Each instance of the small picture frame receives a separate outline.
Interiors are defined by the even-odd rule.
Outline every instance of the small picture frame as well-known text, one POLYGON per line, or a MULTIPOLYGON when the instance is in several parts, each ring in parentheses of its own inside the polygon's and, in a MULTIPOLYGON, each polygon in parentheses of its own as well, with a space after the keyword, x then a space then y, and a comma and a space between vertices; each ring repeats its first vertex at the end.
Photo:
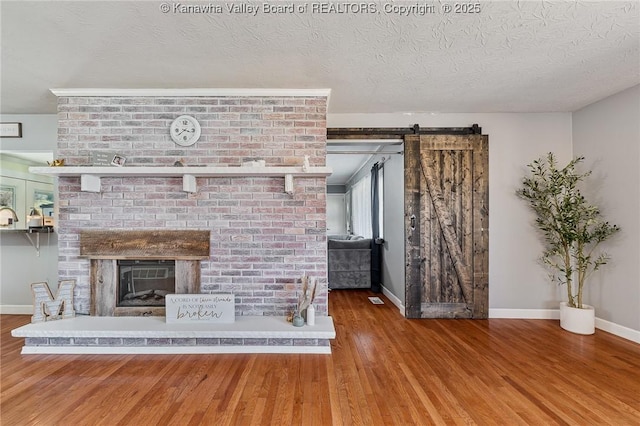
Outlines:
POLYGON ((121 154, 114 152, 95 151, 91 153, 91 162, 93 166, 114 166, 119 167, 123 167, 126 161, 126 157, 121 154))
POLYGON ((111 161, 111 165, 119 167, 125 166, 124 165, 126 161, 126 157, 123 156, 119 154, 115 154, 112 159, 111 161))
POLYGON ((22 138, 22 123, 16 122, 0 122, 0 137, 5 138, 22 138))

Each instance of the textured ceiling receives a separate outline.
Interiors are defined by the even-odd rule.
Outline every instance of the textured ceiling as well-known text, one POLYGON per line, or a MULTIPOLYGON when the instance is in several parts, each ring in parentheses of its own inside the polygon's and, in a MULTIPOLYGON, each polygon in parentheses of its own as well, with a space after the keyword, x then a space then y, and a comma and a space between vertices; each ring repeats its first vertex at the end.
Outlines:
MULTIPOLYGON (((49 88, 332 88, 330 113, 374 112, 545 112, 574 110, 640 82, 640 5, 638 1, 519 1, 480 2, 480 13, 468 14, 444 13, 445 2, 394 2, 398 5, 433 4, 435 13, 402 15, 385 11, 387 2, 374 1, 376 13, 312 13, 313 2, 295 2, 295 6, 308 4, 306 13, 229 13, 226 2, 186 2, 182 4, 221 5, 222 13, 161 13, 161 1, 69 2, 0 1, 1 27, 1 109, 3 113, 54 113, 56 101, 49 88)), ((261 9, 263 2, 251 2, 261 9)), ((319 2, 332 7, 338 3, 319 2)))

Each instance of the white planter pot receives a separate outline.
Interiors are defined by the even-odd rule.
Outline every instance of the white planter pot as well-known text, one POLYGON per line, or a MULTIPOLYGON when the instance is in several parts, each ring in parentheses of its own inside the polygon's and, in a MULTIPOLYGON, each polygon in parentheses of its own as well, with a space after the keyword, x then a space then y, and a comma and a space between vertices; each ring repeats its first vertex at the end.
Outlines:
POLYGON ((566 302, 560 302, 560 324, 562 329, 578 334, 590 335, 595 333, 595 311, 594 307, 584 304, 582 309, 570 307, 566 302))

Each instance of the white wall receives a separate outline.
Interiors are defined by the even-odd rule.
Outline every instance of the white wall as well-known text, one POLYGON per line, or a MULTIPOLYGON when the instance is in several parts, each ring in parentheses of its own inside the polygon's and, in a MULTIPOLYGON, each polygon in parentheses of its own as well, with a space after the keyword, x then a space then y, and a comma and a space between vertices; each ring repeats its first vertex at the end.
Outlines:
MULTIPOLYGON (((30 283, 47 281, 52 291, 56 292, 57 286, 58 266, 57 234, 40 234, 40 243, 41 247, 39 256, 24 232, 0 231, 0 255, 2 259, 0 265, 0 313, 28 313, 32 304, 32 296, 30 288, 30 283)), ((37 235, 31 234, 34 241, 37 235)))
POLYGON ((0 150, 5 151, 26 151, 45 152, 49 151, 54 153, 54 158, 57 148, 57 114, 33 114, 29 115, 21 114, 2 114, 0 117, 0 122, 18 122, 22 123, 22 138, 0 138, 0 150))
MULTIPOLYGON (((32 303, 30 288, 31 283, 41 281, 49 281, 53 292, 57 287, 57 263, 58 259, 57 240, 57 235, 48 235, 44 234, 40 236, 42 246, 39 257, 24 233, 10 232, 0 234, 0 312, 7 313, 29 312, 28 308, 32 303)), ((0 122, 21 122, 23 129, 23 137, 18 139, 8 138, 0 138, 0 150, 5 151, 34 152, 53 152, 55 157, 57 141, 57 115, 53 114, 47 115, 0 115, 0 122)), ((42 180, 38 177, 33 176, 32 180, 42 180)))
POLYGON ((573 134, 574 154, 586 156, 585 167, 594 171, 587 192, 590 199, 597 201, 606 219, 621 226, 621 232, 612 240, 602 243, 612 258, 611 262, 593 276, 588 285, 587 302, 595 306, 597 317, 640 332, 640 85, 583 108, 573 114, 573 134))
MULTIPOLYGON (((571 113, 522 114, 510 113, 481 114, 328 114, 328 127, 409 127, 416 123, 423 127, 463 127, 478 123, 489 138, 490 235, 489 288, 489 308, 532 309, 556 309, 563 293, 557 286, 549 282, 544 268, 537 263, 543 248, 533 224, 533 216, 524 202, 514 194, 526 172, 526 164, 550 151, 555 152, 560 161, 568 161, 572 154, 571 113)), ((384 284, 399 300, 404 303, 404 240, 403 217, 401 158, 398 163, 393 162, 393 185, 385 163, 385 199, 391 193, 398 197, 385 200, 385 262, 392 263, 385 266, 384 284)))

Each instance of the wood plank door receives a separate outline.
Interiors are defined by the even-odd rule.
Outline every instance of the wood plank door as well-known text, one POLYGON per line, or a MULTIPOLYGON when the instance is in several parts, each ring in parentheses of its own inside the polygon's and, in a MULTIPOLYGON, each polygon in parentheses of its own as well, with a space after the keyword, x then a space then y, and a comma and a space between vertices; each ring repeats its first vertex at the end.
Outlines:
POLYGON ((488 318, 488 137, 484 135, 406 135, 405 140, 405 234, 406 278, 405 313, 408 318, 488 318))

